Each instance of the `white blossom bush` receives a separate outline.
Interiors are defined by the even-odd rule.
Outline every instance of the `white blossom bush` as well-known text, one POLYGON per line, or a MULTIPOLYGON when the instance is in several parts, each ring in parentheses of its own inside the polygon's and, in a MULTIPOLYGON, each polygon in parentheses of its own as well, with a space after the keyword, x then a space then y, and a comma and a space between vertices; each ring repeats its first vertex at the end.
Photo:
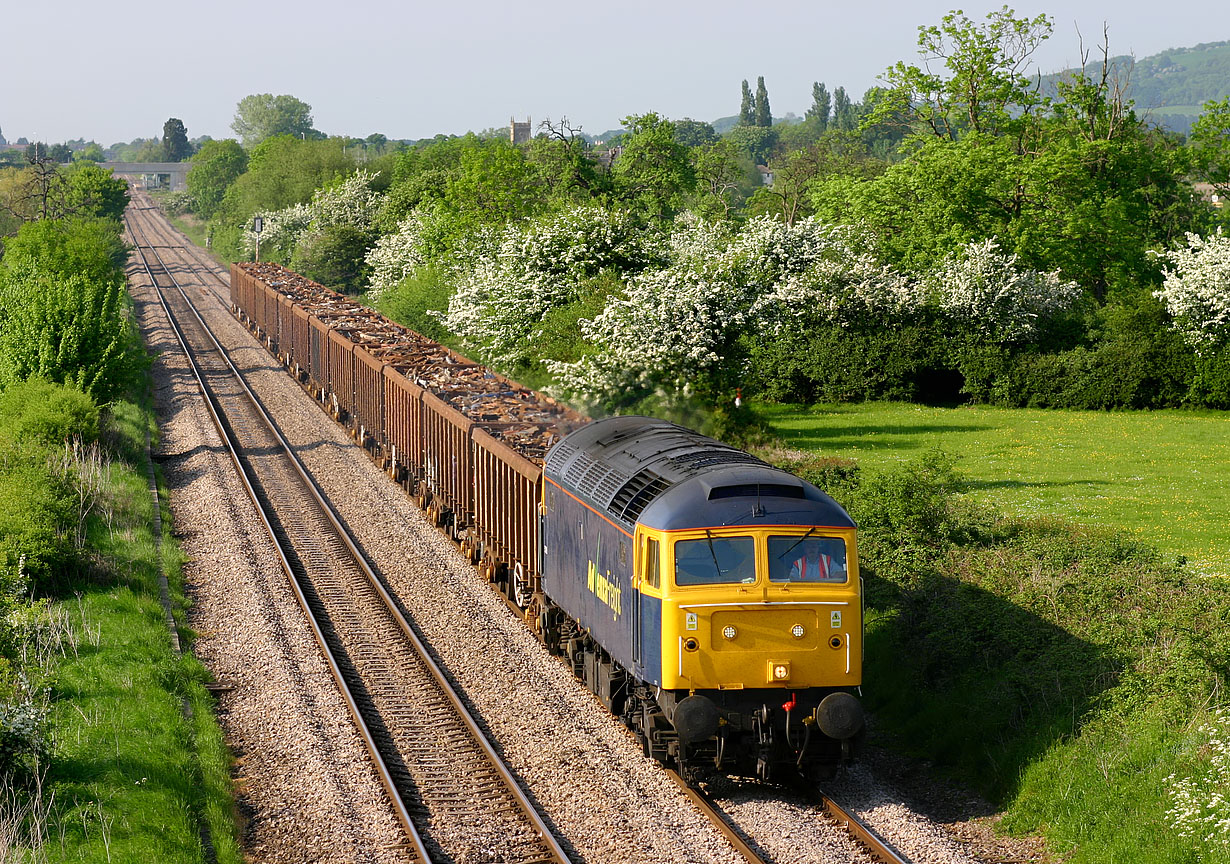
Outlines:
POLYGON ((1038 322, 1067 308, 1080 296, 1080 288, 1073 282, 1062 280, 1057 272, 1046 273, 1020 268, 1016 254, 1003 253, 995 239, 968 243, 961 251, 950 256, 923 279, 939 309, 954 320, 970 326, 983 337, 1003 344, 1027 340, 1036 333, 1038 322))
MULTIPOLYGON (((263 211, 257 214, 263 218, 263 229, 259 236, 260 245, 288 259, 302 240, 310 233, 337 226, 350 227, 365 231, 371 230, 380 206, 380 196, 371 187, 371 182, 378 176, 361 170, 331 186, 316 191, 311 202, 298 204, 276 211, 263 211)), ((249 254, 254 254, 257 246, 257 235, 251 222, 244 226, 243 239, 244 249, 249 254)))
POLYGON ((1164 286, 1153 294, 1164 304, 1186 341, 1199 350, 1224 345, 1230 335, 1230 238, 1219 231, 1206 238, 1187 233, 1187 247, 1159 253, 1171 266, 1164 268, 1164 286))
POLYGON ((253 229, 250 221, 244 229, 243 242, 246 253, 252 257, 257 253, 258 243, 265 248, 264 257, 267 259, 275 255, 282 256, 288 259, 301 238, 308 232, 315 217, 315 212, 311 204, 296 204, 278 211, 266 211, 256 214, 262 218, 262 231, 258 234, 253 229))
POLYGON ((428 255, 423 242, 423 234, 426 221, 424 215, 417 212, 412 212, 399 223, 395 231, 381 236, 365 258, 370 271, 368 293, 371 298, 376 299, 427 263, 428 255))
POLYGON ((789 226, 770 217, 757 217, 736 234, 692 218, 677 221, 669 246, 673 260, 668 268, 647 271, 629 281, 624 298, 613 298, 601 314, 582 324, 582 332, 599 350, 573 363, 547 363, 563 392, 587 402, 607 402, 628 391, 687 390, 724 361, 726 350, 739 335, 756 330, 791 326, 801 311, 822 311, 838 323, 858 315, 896 313, 920 307, 923 296, 910 281, 877 263, 872 252, 872 239, 863 231, 847 226, 830 226, 810 218, 789 226))
POLYGON ((1202 724, 1196 731, 1201 738, 1202 766, 1192 777, 1180 778, 1174 774, 1167 777, 1172 805, 1166 814, 1179 836, 1203 842, 1213 847, 1230 851, 1230 711, 1222 709, 1213 712, 1210 720, 1202 724))
POLYGON ((477 348, 496 363, 515 363, 535 356, 534 331, 549 311, 577 300, 581 281, 605 271, 634 272, 663 257, 662 238, 636 225, 626 214, 590 207, 579 207, 523 225, 505 227, 494 244, 490 236, 476 238, 460 256, 473 258, 470 268, 456 279, 456 288, 442 321, 470 347, 477 348))

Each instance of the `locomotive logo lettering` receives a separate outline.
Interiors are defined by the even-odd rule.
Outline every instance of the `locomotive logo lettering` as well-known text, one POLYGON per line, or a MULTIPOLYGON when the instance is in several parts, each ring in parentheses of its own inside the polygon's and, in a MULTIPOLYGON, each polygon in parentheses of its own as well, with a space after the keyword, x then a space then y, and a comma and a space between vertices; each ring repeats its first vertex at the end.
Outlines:
POLYGON ((621 611, 621 602, 622 592, 620 586, 612 579, 609 571, 604 575, 600 573, 596 563, 591 559, 588 563, 587 582, 589 590, 597 596, 599 600, 613 610, 613 618, 617 620, 621 611))

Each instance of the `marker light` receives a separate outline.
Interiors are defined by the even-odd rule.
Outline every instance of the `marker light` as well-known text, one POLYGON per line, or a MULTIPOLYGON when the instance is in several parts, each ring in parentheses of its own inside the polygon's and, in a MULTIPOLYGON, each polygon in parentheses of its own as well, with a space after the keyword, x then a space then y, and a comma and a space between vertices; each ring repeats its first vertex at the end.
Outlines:
POLYGON ((772 662, 769 668, 770 680, 774 682, 782 682, 788 680, 790 676, 790 664, 787 662, 772 662))
POLYGON ((732 640, 737 636, 737 631, 735 627, 731 625, 727 625, 723 630, 723 635, 727 640, 732 640))
POLYGON ((791 629, 791 634, 796 638, 801 638, 804 636, 805 632, 803 625, 799 624, 795 624, 791 629))

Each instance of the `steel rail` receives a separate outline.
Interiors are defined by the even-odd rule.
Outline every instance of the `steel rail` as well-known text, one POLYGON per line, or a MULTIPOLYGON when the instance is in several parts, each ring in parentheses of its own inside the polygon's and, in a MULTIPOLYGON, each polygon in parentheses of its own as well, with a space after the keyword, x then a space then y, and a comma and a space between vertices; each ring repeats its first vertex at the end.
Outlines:
MULTIPOLYGON (((156 249, 150 246, 150 250, 182 297, 242 389, 277 440, 299 476, 397 625, 464 724, 473 740, 489 761, 548 851, 551 860, 565 864, 569 858, 476 722, 457 693, 362 554, 350 534, 262 405, 234 365, 186 293, 162 260, 156 249)), ((211 414, 241 474, 245 488, 256 504, 263 524, 273 537, 284 568, 290 577, 300 604, 308 616, 317 639, 369 749, 380 768, 381 777, 418 854, 426 861, 430 861, 395 783, 390 775, 333 654, 293 573, 289 560, 279 541, 220 418, 220 411, 187 347, 187 341, 166 302, 143 249, 138 245, 138 251, 159 296, 159 300, 189 358, 211 414)), ((132 222, 125 218, 135 242, 132 222)))
MULTIPOLYGON (((240 458, 234 441, 222 418, 222 409, 216 397, 206 384, 200 367, 176 318, 170 309, 143 247, 138 241, 135 221, 125 214, 124 221, 162 308, 188 363, 210 416, 235 467, 239 478, 273 544, 276 555, 349 711, 393 807, 398 820, 407 835, 414 854, 425 864, 432 864, 432 860, 410 816, 408 809, 348 684, 295 575, 288 553, 270 521, 269 516, 254 487, 247 468, 240 458)), ((154 254, 167 277, 182 295, 182 288, 152 247, 148 247, 154 254)), ((140 230, 141 240, 145 240, 145 232, 140 230)))
POLYGON ((811 794, 817 801, 817 805, 830 820, 840 825, 875 858, 884 864, 910 864, 909 860, 896 851, 887 841, 877 835, 870 827, 840 805, 822 790, 816 790, 811 794))
POLYGON ((666 766, 665 770, 668 775, 688 798, 710 821, 743 857, 751 864, 768 864, 767 860, 752 846, 749 840, 738 828, 712 801, 704 792, 689 784, 685 780, 676 770, 666 766))

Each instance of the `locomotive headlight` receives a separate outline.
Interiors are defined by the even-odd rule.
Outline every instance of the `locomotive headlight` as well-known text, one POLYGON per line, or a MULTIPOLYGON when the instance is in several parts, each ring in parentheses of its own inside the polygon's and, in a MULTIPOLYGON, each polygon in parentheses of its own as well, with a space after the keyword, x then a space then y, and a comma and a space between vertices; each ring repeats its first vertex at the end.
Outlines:
POLYGON ((768 670, 770 683, 777 682, 784 682, 790 679, 790 663, 786 661, 771 661, 768 670))
POLYGON ((727 625, 722 631, 725 638, 732 641, 737 635, 737 629, 732 625, 727 625))
POLYGON ((791 629, 791 633, 793 637, 798 638, 802 638, 805 633, 805 628, 800 624, 795 624, 791 629))

